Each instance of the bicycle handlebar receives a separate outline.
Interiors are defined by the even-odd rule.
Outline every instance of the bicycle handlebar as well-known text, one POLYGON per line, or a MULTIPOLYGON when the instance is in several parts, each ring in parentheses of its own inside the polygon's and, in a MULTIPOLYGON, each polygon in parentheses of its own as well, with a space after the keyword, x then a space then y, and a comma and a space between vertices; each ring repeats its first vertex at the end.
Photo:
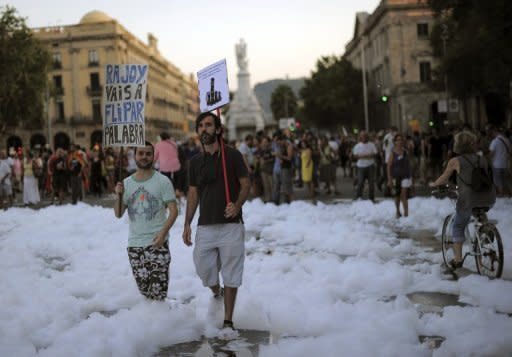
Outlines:
POLYGON ((454 195, 457 196, 458 193, 457 188, 447 184, 446 185, 436 186, 431 192, 432 196, 449 197, 454 195))

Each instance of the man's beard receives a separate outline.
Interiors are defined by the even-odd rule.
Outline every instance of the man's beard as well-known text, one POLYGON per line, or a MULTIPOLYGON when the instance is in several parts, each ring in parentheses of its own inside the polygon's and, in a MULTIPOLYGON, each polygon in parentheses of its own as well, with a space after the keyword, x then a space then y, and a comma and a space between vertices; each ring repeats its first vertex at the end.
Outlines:
POLYGON ((214 134, 210 134, 206 132, 203 132, 200 137, 200 140, 203 145, 211 145, 215 143, 216 139, 216 135, 214 134))
POLYGON ((136 165, 139 169, 143 169, 144 170, 152 168, 153 164, 153 162, 151 161, 146 162, 148 163, 144 163, 141 161, 136 161, 136 165))

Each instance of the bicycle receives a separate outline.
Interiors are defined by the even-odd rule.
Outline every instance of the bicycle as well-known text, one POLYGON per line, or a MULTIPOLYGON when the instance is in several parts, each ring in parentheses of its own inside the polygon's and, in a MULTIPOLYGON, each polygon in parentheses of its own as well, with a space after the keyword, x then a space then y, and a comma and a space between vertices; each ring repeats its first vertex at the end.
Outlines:
MULTIPOLYGON (((465 229, 465 242, 470 242, 469 250, 464 255, 462 261, 462 265, 468 256, 474 256, 477 272, 492 279, 500 278, 503 272, 504 258, 502 239, 496 225, 496 221, 488 219, 486 214, 490 207, 477 207, 472 210, 472 215, 465 229)), ((455 213, 452 213, 445 217, 442 230, 441 241, 443 260, 446 267, 453 272, 450 262, 454 257, 452 248, 453 242, 451 234, 453 221, 455 213)), ((439 189, 432 191, 432 194, 449 195, 452 200, 457 198, 457 190, 446 187, 440 187, 439 189)))

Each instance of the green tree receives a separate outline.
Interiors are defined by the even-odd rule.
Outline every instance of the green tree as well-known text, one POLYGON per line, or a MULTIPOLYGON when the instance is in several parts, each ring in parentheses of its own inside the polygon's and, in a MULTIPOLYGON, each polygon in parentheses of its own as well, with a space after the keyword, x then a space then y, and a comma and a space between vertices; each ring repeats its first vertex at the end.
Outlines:
POLYGON ((361 72, 355 69, 349 61, 341 57, 333 56, 328 56, 318 59, 316 66, 316 70, 312 72, 311 78, 306 80, 305 84, 300 93, 304 101, 304 115, 307 122, 321 128, 335 129, 343 125, 349 127, 358 127, 362 126, 364 122, 363 109, 361 72))
POLYGON ((8 126, 15 126, 21 124, 27 127, 41 124, 43 120, 44 91, 47 85, 47 69, 50 62, 50 55, 44 46, 35 38, 26 24, 26 20, 18 15, 14 8, 7 6, 0 8, 0 59, 2 66, 0 73, 0 133, 4 133, 8 126))
POLYGON ((441 84, 446 76, 450 93, 456 97, 464 99, 479 96, 485 99, 486 108, 489 120, 498 123, 504 120, 506 109, 510 104, 510 85, 512 78, 512 47, 510 43, 512 36, 512 3, 508 0, 491 0, 487 1, 473 0, 464 1, 460 0, 429 0, 429 4, 434 11, 436 21, 431 36, 431 43, 434 50, 434 55, 440 58, 440 64, 435 73, 438 84, 436 88, 445 88, 441 84))
POLYGON ((285 84, 281 84, 272 92, 271 99, 271 109, 274 117, 277 121, 282 118, 293 117, 295 116, 297 108, 297 98, 292 89, 292 88, 285 84))

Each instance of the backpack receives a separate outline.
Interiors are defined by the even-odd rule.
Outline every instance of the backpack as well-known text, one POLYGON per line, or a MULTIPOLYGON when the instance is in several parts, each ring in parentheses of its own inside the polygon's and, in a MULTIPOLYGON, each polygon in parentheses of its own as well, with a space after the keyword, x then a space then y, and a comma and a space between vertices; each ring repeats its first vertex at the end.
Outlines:
POLYGON ((465 156, 460 156, 463 158, 473 167, 471 174, 471 184, 466 182, 459 176, 460 180, 467 186, 471 188, 475 192, 479 193, 486 192, 491 192, 493 185, 493 181, 491 175, 491 171, 487 168, 480 166, 480 156, 478 156, 478 162, 476 166, 465 156))

